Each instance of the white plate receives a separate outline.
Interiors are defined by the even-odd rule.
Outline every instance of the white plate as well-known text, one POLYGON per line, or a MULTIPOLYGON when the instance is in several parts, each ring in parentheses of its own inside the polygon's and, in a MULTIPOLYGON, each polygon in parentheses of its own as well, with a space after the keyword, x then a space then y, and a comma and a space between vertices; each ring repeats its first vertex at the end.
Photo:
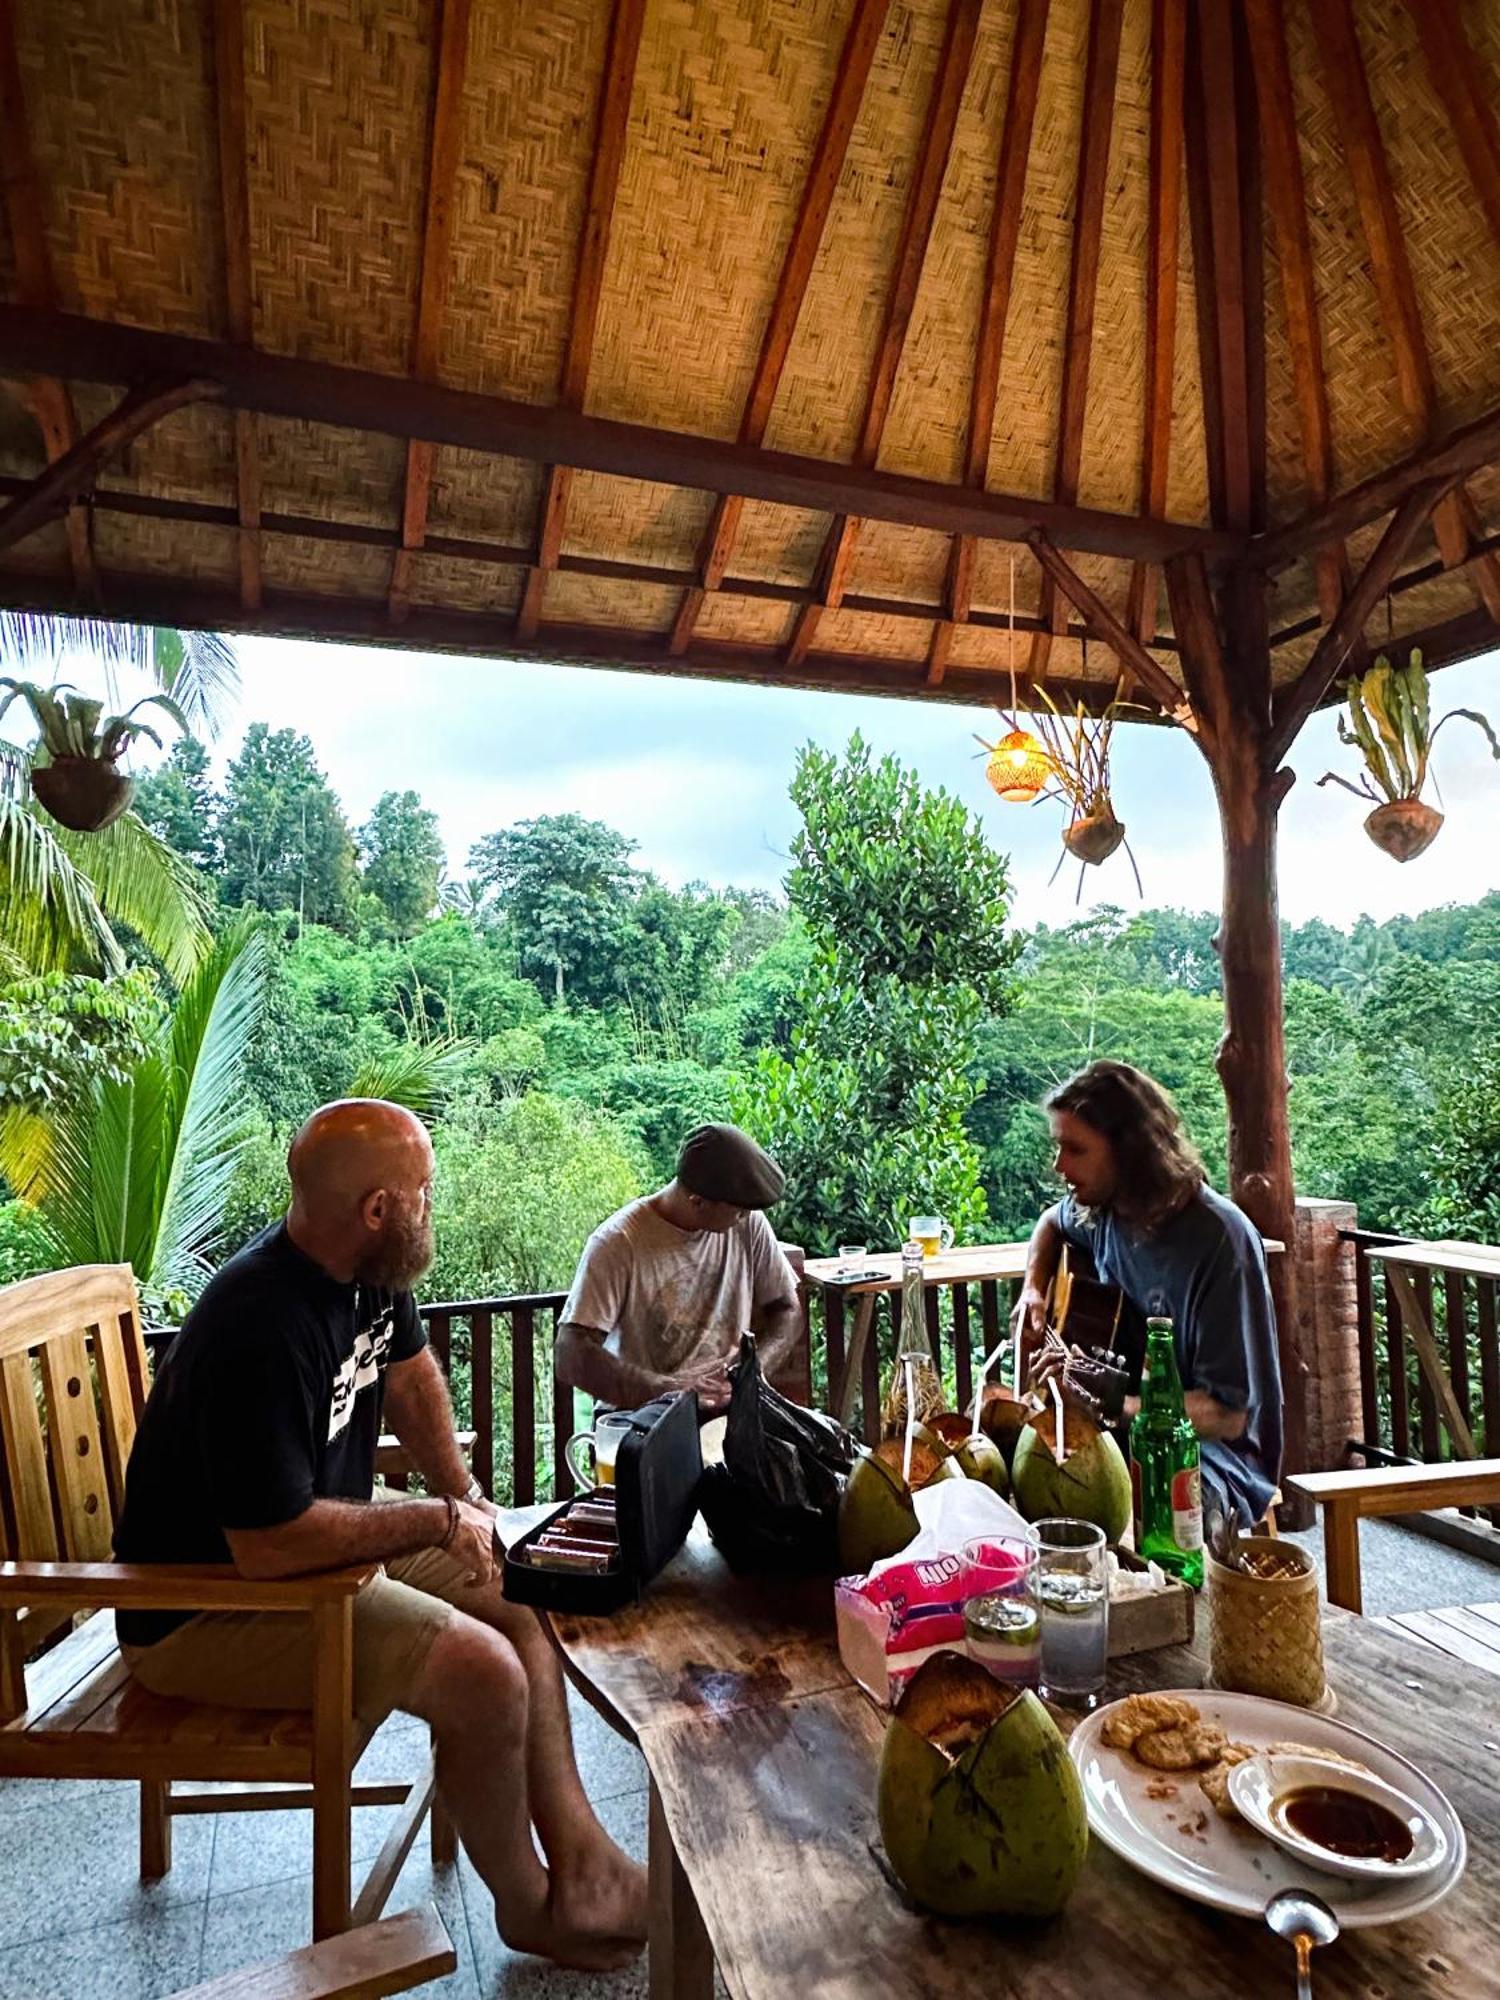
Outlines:
POLYGON ((1288 1854, 1326 1873, 1361 1883, 1413 1880, 1441 1866, 1447 1857, 1448 1839, 1436 1820, 1403 1791, 1366 1772, 1311 1756, 1262 1753, 1233 1768, 1228 1779, 1229 1795, 1244 1819, 1288 1854), (1408 1826, 1412 1851, 1401 1861, 1336 1853, 1302 1837, 1278 1814, 1275 1801, 1300 1788, 1334 1786, 1382 1805, 1408 1826))
POLYGON ((1417 1879, 1364 1884, 1341 1881, 1282 1852, 1241 1820, 1229 1821, 1214 1811, 1197 1786, 1197 1773, 1157 1773, 1101 1740, 1109 1706, 1096 1710, 1075 1728, 1068 1746, 1083 1783, 1091 1832, 1106 1846, 1150 1878, 1212 1908, 1258 1918, 1272 1895, 1287 1887, 1307 1888, 1330 1904, 1345 1929, 1407 1920, 1439 1903, 1460 1879, 1466 1863, 1465 1831, 1444 1794, 1406 1759, 1347 1724, 1259 1697, 1217 1691, 1167 1690, 1196 1706, 1205 1721, 1220 1726, 1229 1739, 1263 1749, 1278 1741, 1334 1751, 1359 1763, 1417 1803, 1440 1827, 1449 1845, 1447 1862, 1417 1879), (1151 1798, 1147 1786, 1163 1780, 1178 1787, 1175 1799, 1151 1798), (1204 1827, 1195 1827, 1199 1807, 1207 1815, 1204 1827))

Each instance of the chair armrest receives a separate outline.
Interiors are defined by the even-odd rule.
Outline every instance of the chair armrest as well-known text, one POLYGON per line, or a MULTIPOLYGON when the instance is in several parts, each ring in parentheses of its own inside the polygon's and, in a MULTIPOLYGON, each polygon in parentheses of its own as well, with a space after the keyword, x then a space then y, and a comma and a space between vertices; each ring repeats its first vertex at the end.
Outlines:
POLYGON ((0 1607, 10 1608, 48 1603, 91 1608, 214 1611, 300 1612, 355 1594, 379 1567, 369 1563, 284 1579, 244 1579, 228 1564, 182 1565, 0 1561, 0 1607))

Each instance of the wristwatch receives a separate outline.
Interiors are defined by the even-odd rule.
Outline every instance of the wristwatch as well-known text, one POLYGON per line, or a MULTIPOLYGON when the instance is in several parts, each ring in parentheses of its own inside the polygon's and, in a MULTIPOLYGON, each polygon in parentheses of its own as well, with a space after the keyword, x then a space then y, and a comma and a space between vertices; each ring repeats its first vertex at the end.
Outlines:
POLYGON ((466 1504, 482 1504, 486 1498, 483 1487, 476 1476, 471 1478, 469 1485, 461 1497, 466 1504))

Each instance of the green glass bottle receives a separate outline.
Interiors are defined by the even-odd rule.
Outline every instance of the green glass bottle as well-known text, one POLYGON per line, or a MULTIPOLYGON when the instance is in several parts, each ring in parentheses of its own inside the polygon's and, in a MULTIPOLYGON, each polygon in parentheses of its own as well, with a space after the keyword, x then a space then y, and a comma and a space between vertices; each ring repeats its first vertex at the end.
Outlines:
POLYGON ((1141 1406, 1131 1426, 1132 1469, 1137 1501, 1136 1546, 1139 1554, 1194 1588, 1202 1587, 1204 1573, 1200 1457, 1198 1439, 1188 1416, 1176 1362, 1172 1323, 1168 1318, 1148 1319, 1141 1406))

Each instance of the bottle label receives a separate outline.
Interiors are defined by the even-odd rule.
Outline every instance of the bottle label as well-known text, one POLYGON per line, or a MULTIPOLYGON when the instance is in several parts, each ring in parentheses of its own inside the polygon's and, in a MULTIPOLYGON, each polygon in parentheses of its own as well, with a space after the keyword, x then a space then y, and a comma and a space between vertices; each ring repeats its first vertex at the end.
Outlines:
POLYGON ((1174 1473, 1171 1488, 1172 1528, 1173 1539, 1179 1549, 1189 1553, 1203 1548, 1203 1523, 1200 1469, 1195 1465, 1174 1473))

